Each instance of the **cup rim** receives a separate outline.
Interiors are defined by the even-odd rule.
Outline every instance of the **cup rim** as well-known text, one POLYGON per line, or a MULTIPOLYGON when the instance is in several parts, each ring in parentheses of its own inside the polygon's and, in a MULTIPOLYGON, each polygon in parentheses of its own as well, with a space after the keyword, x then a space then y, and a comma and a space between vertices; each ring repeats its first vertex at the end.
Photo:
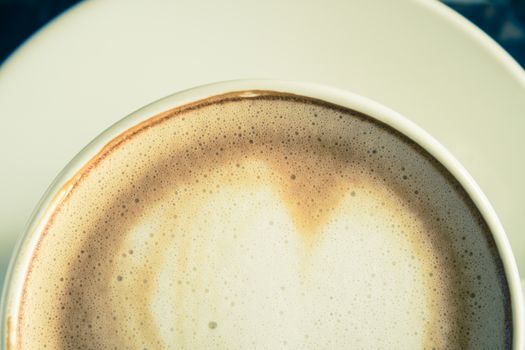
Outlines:
POLYGON ((36 206, 12 254, 6 276, 0 301, 0 332, 2 348, 8 348, 7 344, 16 337, 16 320, 12 320, 15 325, 7 326, 8 318, 12 308, 19 305, 25 274, 29 266, 31 256, 47 218, 69 189, 67 184, 100 150, 112 140, 132 127, 162 112, 197 101, 222 94, 236 92, 247 97, 263 90, 295 94, 313 98, 361 112, 395 129, 416 143, 428 152, 449 171, 467 193, 485 220, 490 230, 503 265, 509 290, 512 315, 512 340, 514 349, 524 348, 524 317, 525 313, 522 289, 516 262, 502 225, 487 198, 472 177, 448 150, 423 129, 402 115, 372 100, 348 91, 315 83, 292 81, 256 79, 244 79, 218 82, 195 87, 174 93, 151 103, 139 109, 118 121, 97 136, 68 163, 53 181, 36 206))

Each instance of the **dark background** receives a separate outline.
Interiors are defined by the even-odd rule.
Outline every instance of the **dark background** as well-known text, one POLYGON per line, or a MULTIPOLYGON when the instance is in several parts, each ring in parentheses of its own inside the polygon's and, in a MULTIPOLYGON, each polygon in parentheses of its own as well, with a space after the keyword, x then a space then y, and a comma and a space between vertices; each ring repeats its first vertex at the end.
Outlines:
MULTIPOLYGON (((525 68, 525 0, 442 0, 449 6, 470 20, 487 33, 509 52, 521 65, 525 68)), ((78 2, 80 0, 0 0, 0 64, 21 44, 32 34, 43 26, 49 21, 78 2)))

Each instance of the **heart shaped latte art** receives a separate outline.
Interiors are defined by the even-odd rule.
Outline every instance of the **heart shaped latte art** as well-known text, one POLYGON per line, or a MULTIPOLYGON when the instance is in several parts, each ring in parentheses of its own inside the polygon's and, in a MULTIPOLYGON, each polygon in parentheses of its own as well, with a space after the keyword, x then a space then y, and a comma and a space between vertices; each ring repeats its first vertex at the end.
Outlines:
POLYGON ((501 278, 501 265, 488 228, 466 194, 448 172, 420 147, 383 123, 357 112, 304 97, 259 91, 249 97, 237 93, 220 96, 178 108, 153 117, 111 141, 71 182, 57 202, 32 260, 16 322, 18 347, 28 350, 44 343, 49 348, 97 348, 184 349, 207 348, 241 349, 398 348, 462 348, 484 344, 508 344, 508 292, 501 278))

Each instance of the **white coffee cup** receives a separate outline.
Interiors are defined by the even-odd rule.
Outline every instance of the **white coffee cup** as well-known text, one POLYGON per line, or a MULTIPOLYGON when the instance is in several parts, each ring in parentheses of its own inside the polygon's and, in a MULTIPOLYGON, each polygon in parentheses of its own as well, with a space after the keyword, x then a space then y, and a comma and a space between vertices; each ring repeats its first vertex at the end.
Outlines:
POLYGON ((314 98, 364 113, 392 127, 422 147, 443 165, 454 177, 468 194, 488 225, 496 244, 499 255, 502 261, 511 299, 513 349, 522 349, 524 345, 524 309, 522 289, 517 267, 508 241, 502 226, 489 202, 471 176, 447 150, 423 130, 401 115, 373 101, 342 90, 306 83, 263 80, 240 80, 210 84, 180 92, 157 101, 133 113, 107 129, 76 156, 59 175, 39 203, 13 256, 2 296, 2 307, 1 326, 2 348, 6 348, 16 336, 13 331, 16 327, 16 307, 20 301, 21 292, 32 254, 43 230, 43 226, 57 201, 67 190, 67 184, 84 165, 91 159, 109 142, 118 135, 152 116, 173 108, 213 96, 238 91, 246 91, 246 95, 253 91, 262 90, 282 92, 314 98), (10 326, 6 327, 7 321, 11 316, 10 326))

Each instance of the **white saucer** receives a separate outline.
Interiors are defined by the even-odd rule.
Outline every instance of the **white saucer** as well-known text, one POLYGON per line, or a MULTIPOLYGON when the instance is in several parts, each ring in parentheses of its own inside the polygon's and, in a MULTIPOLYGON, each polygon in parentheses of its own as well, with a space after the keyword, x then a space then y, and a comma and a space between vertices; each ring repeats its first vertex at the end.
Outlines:
POLYGON ((493 205, 507 231, 521 271, 525 273, 525 236, 523 232, 522 200, 525 196, 523 152, 525 148, 525 73, 499 46, 464 19, 436 1, 396 0, 338 1, 248 1, 234 0, 195 2, 178 0, 170 2, 133 1, 85 2, 69 11, 37 34, 13 55, 0 70, 0 158, 1 170, 0 193, 0 281, 3 276, 15 239, 23 233, 25 222, 50 182, 78 151, 105 128, 139 107, 173 92, 209 82, 241 78, 269 78, 317 82, 347 89, 376 100, 407 116, 428 131, 451 151, 474 177, 493 205))

